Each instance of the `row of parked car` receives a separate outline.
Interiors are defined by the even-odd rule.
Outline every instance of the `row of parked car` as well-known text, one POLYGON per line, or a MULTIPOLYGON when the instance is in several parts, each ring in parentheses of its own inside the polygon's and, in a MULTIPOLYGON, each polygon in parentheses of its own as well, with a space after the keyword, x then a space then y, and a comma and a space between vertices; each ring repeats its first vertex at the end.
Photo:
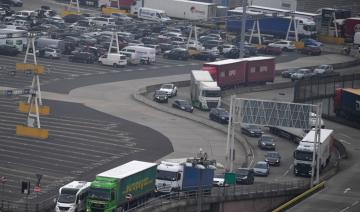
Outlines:
POLYGON ((315 77, 321 77, 330 76, 339 75, 339 73, 335 72, 333 67, 334 66, 325 64, 314 68, 315 69, 307 68, 303 68, 299 69, 293 68, 286 70, 281 73, 281 76, 284 78, 289 78, 293 81, 298 80, 309 79, 315 77))

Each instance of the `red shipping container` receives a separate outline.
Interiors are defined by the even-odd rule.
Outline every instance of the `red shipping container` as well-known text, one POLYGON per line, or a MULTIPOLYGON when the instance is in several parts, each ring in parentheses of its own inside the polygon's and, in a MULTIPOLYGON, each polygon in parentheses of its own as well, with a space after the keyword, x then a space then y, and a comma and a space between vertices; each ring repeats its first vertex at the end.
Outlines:
POLYGON ((344 20, 343 28, 344 32, 344 36, 347 38, 353 38, 354 35, 356 31, 360 32, 360 18, 358 17, 351 17, 353 18, 348 18, 344 20))
POLYGON ((246 75, 246 83, 249 84, 256 84, 260 83, 273 82, 275 77, 275 58, 273 57, 264 57, 258 56, 260 57, 252 57, 246 58, 247 62, 246 67, 247 72, 246 75))
POLYGON ((228 60, 224 60, 207 63, 204 64, 202 70, 209 71, 213 79, 217 82, 219 87, 223 88, 227 88, 232 87, 239 85, 244 84, 246 79, 246 65, 247 61, 244 59, 226 59, 228 60))

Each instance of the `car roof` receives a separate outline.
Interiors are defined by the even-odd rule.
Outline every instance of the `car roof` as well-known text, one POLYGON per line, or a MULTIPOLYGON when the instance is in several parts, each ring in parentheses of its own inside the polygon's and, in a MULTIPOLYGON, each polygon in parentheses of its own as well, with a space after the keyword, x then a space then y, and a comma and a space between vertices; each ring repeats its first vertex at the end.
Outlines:
POLYGON ((259 161, 255 164, 267 164, 267 162, 263 161, 259 161))

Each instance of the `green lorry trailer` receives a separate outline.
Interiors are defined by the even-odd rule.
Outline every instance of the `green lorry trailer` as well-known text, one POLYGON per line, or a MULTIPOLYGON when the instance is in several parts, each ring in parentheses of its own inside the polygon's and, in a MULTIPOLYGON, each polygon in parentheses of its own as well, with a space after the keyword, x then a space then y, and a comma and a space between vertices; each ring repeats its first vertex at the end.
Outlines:
POLYGON ((157 165, 156 163, 143 162, 134 160, 125 164, 104 172, 97 175, 95 180, 91 184, 87 201, 87 212, 117 212, 126 210, 139 203, 144 201, 153 195, 155 188, 156 171, 157 165))

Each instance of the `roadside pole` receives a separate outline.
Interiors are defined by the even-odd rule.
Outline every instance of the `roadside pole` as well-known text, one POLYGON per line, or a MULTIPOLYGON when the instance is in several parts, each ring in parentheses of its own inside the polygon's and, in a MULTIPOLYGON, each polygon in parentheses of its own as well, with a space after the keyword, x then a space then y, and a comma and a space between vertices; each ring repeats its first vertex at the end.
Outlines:
POLYGON ((247 0, 243 0, 242 3, 243 11, 241 23, 241 31, 240 48, 240 52, 239 57, 242 58, 244 57, 244 50, 245 34, 245 29, 246 31, 245 27, 246 21, 247 0))

